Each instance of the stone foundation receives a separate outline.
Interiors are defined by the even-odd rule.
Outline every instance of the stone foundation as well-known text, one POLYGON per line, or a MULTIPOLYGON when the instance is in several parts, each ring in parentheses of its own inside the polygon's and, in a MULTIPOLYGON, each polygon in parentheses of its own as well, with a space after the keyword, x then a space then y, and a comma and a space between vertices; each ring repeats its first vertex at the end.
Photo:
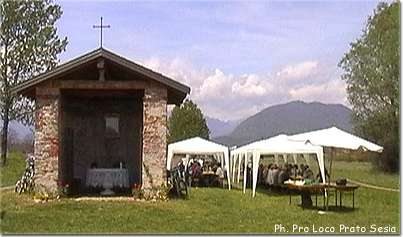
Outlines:
POLYGON ((53 192, 57 191, 58 172, 59 146, 59 129, 58 125, 59 111, 59 102, 60 94, 58 90, 39 90, 37 93, 35 119, 35 141, 34 145, 35 165, 35 184, 37 189, 41 189, 44 187, 46 191, 53 192))
POLYGON ((158 187, 163 184, 166 184, 166 160, 167 138, 167 89, 154 84, 152 87, 145 89, 143 101, 143 153, 142 157, 143 161, 142 166, 142 189, 149 189, 154 187, 158 187))

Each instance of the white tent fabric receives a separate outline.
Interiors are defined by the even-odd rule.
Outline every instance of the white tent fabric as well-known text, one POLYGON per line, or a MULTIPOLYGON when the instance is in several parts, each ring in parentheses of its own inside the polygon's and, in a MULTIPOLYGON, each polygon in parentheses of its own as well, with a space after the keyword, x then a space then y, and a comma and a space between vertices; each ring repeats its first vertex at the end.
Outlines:
POLYGON ((246 167, 250 158, 252 158, 253 168, 252 173, 253 183, 252 187, 253 191, 252 195, 255 196, 256 185, 257 181, 258 166, 261 155, 274 155, 277 161, 279 155, 293 154, 294 163, 296 160, 296 154, 303 154, 306 160, 305 154, 316 154, 321 174, 325 184, 325 172, 323 152, 323 147, 331 147, 355 150, 361 149, 376 152, 383 152, 383 147, 334 127, 323 129, 305 133, 289 136, 285 135, 281 135, 267 139, 251 143, 233 150, 231 156, 231 157, 234 162, 238 160, 238 183, 239 181, 239 177, 241 160, 244 159, 245 164, 244 177, 244 194, 246 187, 246 167))
POLYGON ((199 137, 192 138, 181 141, 174 143, 168 145, 167 170, 171 170, 171 161, 174 154, 199 155, 212 155, 222 163, 224 171, 227 175, 228 185, 229 189, 231 189, 230 181, 229 166, 229 150, 226 146, 209 141, 199 137))
POLYGON ((275 157, 279 155, 283 155, 292 154, 316 154, 318 161, 320 171, 323 178, 323 182, 325 183, 325 171, 323 155, 323 147, 314 145, 304 142, 306 141, 298 141, 290 140, 287 135, 279 135, 274 137, 252 143, 234 150, 233 153, 233 157, 237 156, 244 155, 245 160, 244 183, 244 193, 246 188, 246 167, 249 156, 252 155, 252 182, 253 180, 252 189, 252 195, 255 196, 257 180, 258 171, 258 167, 260 160, 260 155, 275 155, 275 157))
POLYGON ((383 152, 383 147, 346 132, 335 127, 330 128, 324 129, 289 136, 290 139, 295 140, 304 141, 308 141, 312 144, 317 145, 324 147, 331 147, 347 149, 356 150, 360 149, 367 150, 375 152, 383 152))

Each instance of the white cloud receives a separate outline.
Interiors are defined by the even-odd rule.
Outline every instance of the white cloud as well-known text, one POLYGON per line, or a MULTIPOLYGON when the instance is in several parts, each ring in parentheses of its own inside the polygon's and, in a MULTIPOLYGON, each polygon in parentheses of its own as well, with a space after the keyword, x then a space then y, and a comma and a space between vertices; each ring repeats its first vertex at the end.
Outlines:
POLYGON ((177 58, 170 61, 162 61, 157 58, 151 58, 140 62, 140 63, 157 72, 165 74, 183 83, 197 87, 199 87, 204 81, 207 75, 202 69, 196 70, 188 63, 181 59, 177 58))
POLYGON ((228 89, 231 84, 234 80, 232 75, 226 75, 221 71, 219 69, 215 69, 215 73, 211 75, 206 78, 202 84, 198 89, 198 93, 195 96, 195 98, 200 100, 219 99, 224 99, 228 93, 228 89))
POLYGON ((226 73, 220 69, 210 70, 196 69, 189 63, 180 59, 176 59, 166 62, 153 57, 153 59, 145 60, 142 64, 168 76, 191 87, 191 93, 190 98, 195 101, 202 110, 205 115, 224 120, 232 120, 244 118, 250 116, 271 105, 288 102, 292 100, 315 101, 327 103, 342 103, 347 104, 345 88, 345 83, 339 79, 339 77, 336 66, 325 65, 317 61, 309 61, 303 62, 293 65, 287 65, 275 72, 264 75, 253 74, 235 75, 226 73))
POLYGON ((310 102, 313 101, 318 101, 326 103, 332 103, 336 102, 341 103, 347 103, 345 88, 345 83, 339 79, 337 79, 321 84, 316 84, 318 85, 312 84, 306 85, 299 88, 289 90, 289 95, 292 100, 296 100, 296 99, 310 102))
POLYGON ((285 67, 278 72, 277 71, 276 75, 284 80, 299 80, 304 79, 304 78, 317 72, 319 63, 316 61, 307 61, 305 62, 299 63, 295 65, 290 65, 285 67))
POLYGON ((244 75, 243 78, 232 83, 232 87, 231 90, 234 94, 242 96, 249 97, 262 96, 269 92, 273 89, 273 86, 270 84, 261 79, 258 75, 252 74, 248 75, 244 75))

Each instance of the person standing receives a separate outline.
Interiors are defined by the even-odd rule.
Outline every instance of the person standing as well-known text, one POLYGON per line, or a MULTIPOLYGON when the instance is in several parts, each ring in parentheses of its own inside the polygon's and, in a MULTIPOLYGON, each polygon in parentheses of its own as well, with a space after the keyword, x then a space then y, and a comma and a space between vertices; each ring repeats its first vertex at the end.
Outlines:
POLYGON ((219 186, 223 186, 224 177, 224 173, 221 167, 221 163, 218 163, 218 166, 215 173, 217 175, 218 183, 219 186))
POLYGON ((274 163, 274 168, 272 172, 272 177, 273 175, 272 181, 273 179, 273 185, 278 185, 279 183, 278 184, 279 178, 279 173, 280 171, 277 165, 275 164, 274 163))

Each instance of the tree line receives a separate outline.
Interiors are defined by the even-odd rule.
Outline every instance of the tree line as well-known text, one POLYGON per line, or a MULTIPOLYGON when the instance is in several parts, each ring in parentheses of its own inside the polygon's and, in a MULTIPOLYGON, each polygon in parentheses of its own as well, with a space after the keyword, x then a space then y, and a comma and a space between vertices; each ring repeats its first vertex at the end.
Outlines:
POLYGON ((377 159, 376 164, 384 170, 391 171, 395 171, 399 170, 400 162, 400 136, 399 132, 400 112, 400 24, 400 2, 396 1, 391 3, 379 3, 373 15, 369 16, 365 27, 361 36, 355 41, 350 44, 350 49, 344 56, 338 65, 343 69, 342 79, 346 82, 347 86, 348 100, 352 106, 353 116, 353 124, 356 132, 366 138, 383 145, 384 149, 382 153, 381 159, 377 159))

